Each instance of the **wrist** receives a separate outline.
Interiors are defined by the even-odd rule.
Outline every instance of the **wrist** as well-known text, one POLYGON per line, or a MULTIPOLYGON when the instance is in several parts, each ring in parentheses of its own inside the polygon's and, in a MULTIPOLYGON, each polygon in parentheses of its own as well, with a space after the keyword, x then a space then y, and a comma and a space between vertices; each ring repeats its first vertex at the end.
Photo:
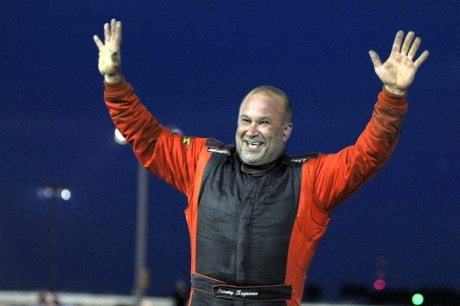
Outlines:
POLYGON ((386 85, 384 85, 384 87, 388 92, 398 95, 405 95, 407 91, 407 89, 403 90, 399 89, 386 85))
POLYGON ((119 82, 122 78, 122 75, 119 73, 115 73, 117 74, 109 75, 104 75, 104 78, 107 83, 115 83, 119 82))

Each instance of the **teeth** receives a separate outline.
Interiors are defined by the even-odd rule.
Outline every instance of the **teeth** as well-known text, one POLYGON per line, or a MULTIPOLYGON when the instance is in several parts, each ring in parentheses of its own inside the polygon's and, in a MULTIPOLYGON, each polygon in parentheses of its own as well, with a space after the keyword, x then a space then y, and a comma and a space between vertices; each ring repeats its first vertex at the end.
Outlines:
POLYGON ((261 145, 261 143, 255 142, 246 142, 250 148, 255 148, 261 145))

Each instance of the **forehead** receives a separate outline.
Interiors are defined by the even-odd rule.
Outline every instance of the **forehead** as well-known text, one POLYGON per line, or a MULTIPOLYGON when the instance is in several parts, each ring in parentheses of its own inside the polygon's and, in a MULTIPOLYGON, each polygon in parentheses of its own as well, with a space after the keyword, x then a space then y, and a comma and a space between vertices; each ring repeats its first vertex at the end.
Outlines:
POLYGON ((270 95, 263 93, 255 93, 247 96, 243 101, 240 107, 240 116, 249 116, 272 117, 281 117, 284 112, 284 102, 282 98, 276 95, 270 95))

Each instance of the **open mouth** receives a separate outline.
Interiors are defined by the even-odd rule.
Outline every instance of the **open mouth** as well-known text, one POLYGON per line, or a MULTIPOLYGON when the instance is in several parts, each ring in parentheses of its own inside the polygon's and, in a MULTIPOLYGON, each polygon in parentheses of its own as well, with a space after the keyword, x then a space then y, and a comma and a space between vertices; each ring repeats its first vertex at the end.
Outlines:
POLYGON ((255 142, 245 141, 247 147, 251 150, 255 150, 259 149, 262 145, 262 143, 260 142, 255 142))

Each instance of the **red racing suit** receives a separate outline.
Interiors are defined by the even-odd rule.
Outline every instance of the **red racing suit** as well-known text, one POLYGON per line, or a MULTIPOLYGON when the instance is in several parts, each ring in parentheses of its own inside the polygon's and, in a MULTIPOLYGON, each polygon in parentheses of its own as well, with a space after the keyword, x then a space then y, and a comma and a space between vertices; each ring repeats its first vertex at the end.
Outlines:
POLYGON ((105 100, 111 117, 116 126, 131 145, 140 163, 152 172, 187 196, 188 204, 185 213, 190 235, 192 290, 189 305, 300 305, 307 271, 317 246, 327 227, 332 210, 349 197, 376 174, 389 159, 396 145, 407 108, 405 96, 394 95, 384 89, 379 95, 371 119, 355 144, 346 148, 335 154, 311 154, 295 157, 283 156, 267 166, 253 167, 242 164, 233 145, 225 145, 213 139, 183 136, 171 132, 157 121, 140 102, 129 83, 123 80, 114 84, 106 83, 105 100))

